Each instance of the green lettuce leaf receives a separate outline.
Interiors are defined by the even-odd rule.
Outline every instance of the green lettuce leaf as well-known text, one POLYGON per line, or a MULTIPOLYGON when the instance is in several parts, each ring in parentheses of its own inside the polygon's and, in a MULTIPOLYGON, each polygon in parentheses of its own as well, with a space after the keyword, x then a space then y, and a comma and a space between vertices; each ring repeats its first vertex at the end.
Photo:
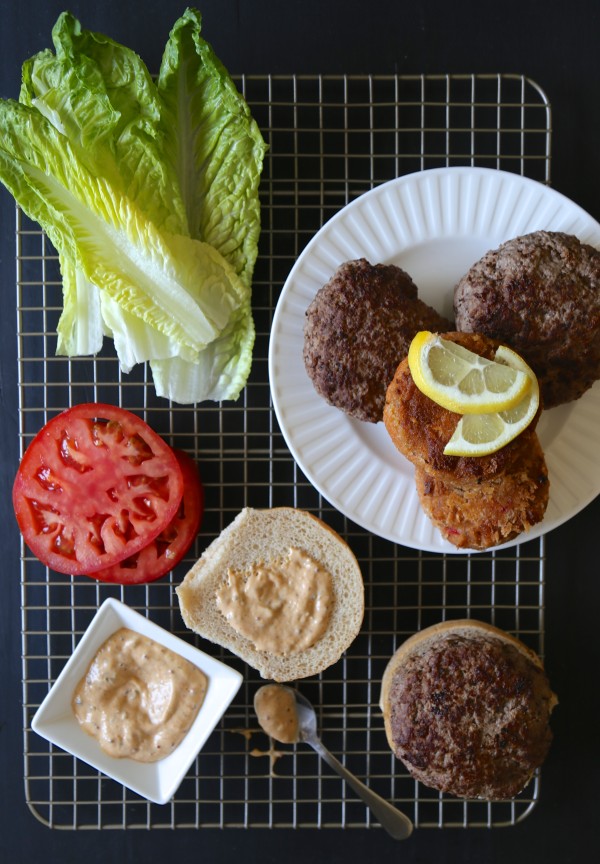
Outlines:
POLYGON ((102 348, 104 333, 104 326, 101 305, 101 292, 78 270, 67 256, 58 255, 63 282, 63 310, 57 326, 57 354, 67 356, 84 356, 97 354, 102 348))
MULTIPOLYGON (((68 138, 78 156, 94 173, 107 179, 138 205, 157 227, 188 234, 185 211, 176 176, 162 156, 160 123, 161 105, 159 94, 144 63, 136 53, 103 35, 82 29, 78 20, 66 12, 61 14, 52 31, 56 54, 46 49, 23 64, 20 102, 35 108, 68 138)), ((61 270, 63 278, 63 309, 57 328, 57 353, 69 356, 96 353, 101 349, 103 329, 113 337, 122 370, 127 373, 135 363, 147 360, 152 356, 169 357, 178 355, 177 343, 136 315, 122 308, 107 295, 100 297, 97 287, 87 280, 82 273, 61 255, 61 270), (87 315, 87 305, 101 317, 87 315), (100 325, 92 334, 89 329, 92 324, 100 325)))
POLYGON ((165 154, 174 167, 184 199, 190 235, 212 244, 231 264, 249 287, 257 254, 260 223, 259 184, 266 147, 259 129, 245 101, 211 47, 201 36, 201 17, 199 11, 189 8, 174 25, 164 52, 158 79, 158 89, 164 104, 165 154))
POLYGON ((56 54, 46 49, 23 64, 19 101, 35 108, 66 136, 81 161, 132 200, 157 226, 173 233, 189 234, 185 209, 175 170, 163 156, 163 138, 162 103, 157 89, 144 63, 135 52, 103 35, 83 29, 72 14, 65 12, 60 15, 52 31, 56 54))
POLYGON ((221 333, 233 309, 239 307, 245 287, 225 260, 210 246, 180 235, 166 235, 160 232, 133 202, 104 180, 96 177, 81 163, 66 137, 62 135, 37 111, 10 100, 0 100, 0 177, 27 215, 39 222, 60 254, 70 259, 89 281, 105 291, 126 310, 136 315, 161 332, 195 351, 201 350, 221 333))
POLYGON ((105 333, 112 336, 123 371, 129 371, 136 363, 150 361, 158 394, 184 403, 237 398, 249 376, 255 335, 251 307, 251 284, 260 230, 259 182, 266 147, 248 107, 210 46, 200 37, 201 19, 198 11, 189 8, 175 25, 166 46, 157 87, 137 54, 103 35, 84 30, 70 12, 61 14, 52 32, 55 51, 42 51, 24 64, 19 104, 0 100, 0 177, 25 212, 40 223, 59 252, 63 284, 63 311, 58 327, 57 354, 97 353, 105 333))
POLYGON ((236 400, 245 386, 251 370, 255 331, 249 296, 243 306, 236 310, 223 333, 200 353, 196 361, 188 362, 180 357, 166 360, 151 360, 150 364, 157 395, 163 396, 181 404, 193 404, 207 400, 221 401, 225 399, 236 400))
POLYGON ((101 315, 105 327, 110 331, 122 372, 128 373, 138 364, 144 363, 154 358, 167 359, 174 357, 182 357, 193 363, 199 353, 183 347, 173 339, 153 328, 137 316, 125 310, 104 292, 100 292, 101 315))
POLYGON ((248 288, 247 298, 224 333, 203 352, 194 365, 178 359, 151 362, 156 392, 184 403, 238 398, 250 374, 255 333, 251 307, 251 288, 260 232, 260 204, 258 192, 266 145, 245 101, 211 47, 201 36, 201 15, 194 9, 188 9, 172 29, 162 60, 158 84, 165 108, 165 151, 176 171, 184 197, 188 225, 192 236, 210 243, 232 266, 248 288))

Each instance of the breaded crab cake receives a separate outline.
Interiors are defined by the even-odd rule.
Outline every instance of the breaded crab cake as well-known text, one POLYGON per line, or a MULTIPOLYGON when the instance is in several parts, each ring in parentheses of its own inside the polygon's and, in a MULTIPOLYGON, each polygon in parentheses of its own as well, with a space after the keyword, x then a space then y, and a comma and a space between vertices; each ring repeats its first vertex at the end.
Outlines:
MULTIPOLYGON (((496 452, 483 457, 461 457, 444 455, 444 448, 454 432, 461 415, 449 411, 433 401, 419 390, 414 382, 406 358, 400 364, 388 389, 384 414, 384 424, 395 446, 410 461, 428 474, 450 483, 458 482, 463 484, 476 483, 499 476, 511 470, 520 459, 522 449, 527 446, 534 433, 537 417, 520 436, 496 452)), ((471 351, 489 359, 493 359, 499 342, 480 335, 450 332, 442 334, 443 338, 456 342, 471 351)))
POLYGON ((449 483, 426 473, 423 469, 415 468, 415 478, 418 496, 424 511, 439 530, 443 537, 458 548, 482 550, 508 542, 528 530, 543 519, 549 498, 549 479, 543 451, 536 434, 528 439, 527 446, 519 448, 520 458, 510 471, 481 483, 471 484, 449 483))

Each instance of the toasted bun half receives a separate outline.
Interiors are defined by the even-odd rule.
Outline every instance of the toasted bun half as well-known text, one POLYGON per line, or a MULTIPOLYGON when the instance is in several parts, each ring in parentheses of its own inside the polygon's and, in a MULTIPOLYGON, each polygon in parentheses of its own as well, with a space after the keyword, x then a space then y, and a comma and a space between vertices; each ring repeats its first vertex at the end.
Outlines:
POLYGON ((186 626, 203 637, 230 650, 259 672, 262 677, 280 682, 291 681, 317 674, 336 662, 359 633, 364 614, 364 587, 360 567, 350 548, 339 535, 322 521, 308 512, 293 508, 282 507, 270 509, 244 508, 234 520, 208 547, 176 590, 182 616, 186 626), (284 654, 257 649, 251 640, 237 631, 220 611, 216 603, 217 592, 226 582, 230 570, 245 572, 256 565, 279 561, 285 558, 291 548, 299 549, 320 564, 332 577, 333 605, 326 632, 310 647, 284 654))
POLYGON ((444 622, 425 629, 404 642, 390 660, 383 675, 380 702, 388 745, 414 777, 430 787, 462 797, 490 800, 511 798, 522 790, 546 757, 552 738, 548 720, 557 700, 548 683, 540 658, 521 641, 496 627, 479 621, 464 619, 444 622))

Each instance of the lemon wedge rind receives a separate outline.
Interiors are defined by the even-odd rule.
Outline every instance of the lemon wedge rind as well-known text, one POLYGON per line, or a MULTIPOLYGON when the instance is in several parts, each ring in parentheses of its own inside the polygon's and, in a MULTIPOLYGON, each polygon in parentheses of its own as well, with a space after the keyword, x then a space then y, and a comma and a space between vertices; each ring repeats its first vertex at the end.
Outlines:
POLYGON ((528 373, 521 368, 505 363, 483 358, 460 345, 428 331, 420 331, 411 342, 408 357, 409 368, 415 384, 421 392, 446 409, 459 414, 485 414, 510 410, 519 404, 531 387, 531 379, 528 373))
POLYGON ((466 415, 462 417, 444 450, 444 454, 458 456, 483 456, 490 455, 508 444, 524 431, 536 416, 539 406, 540 398, 538 381, 534 373, 522 358, 509 348, 500 345, 496 353, 496 361, 524 372, 530 379, 530 388, 521 401, 511 408, 504 411, 480 415, 466 415))

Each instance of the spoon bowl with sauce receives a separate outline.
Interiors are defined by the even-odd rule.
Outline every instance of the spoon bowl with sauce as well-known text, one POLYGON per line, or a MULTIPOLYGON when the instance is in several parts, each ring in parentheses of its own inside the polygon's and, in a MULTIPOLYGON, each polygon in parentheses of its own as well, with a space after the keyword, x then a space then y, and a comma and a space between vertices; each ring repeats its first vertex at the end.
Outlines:
POLYGON ((408 817, 383 798, 374 792, 349 771, 322 743, 318 734, 316 713, 311 703, 296 689, 278 684, 269 684, 261 687, 255 694, 254 705, 259 723, 265 732, 280 743, 297 743, 301 741, 310 745, 334 771, 338 773, 371 810, 382 826, 393 837, 399 840, 409 838, 413 829, 413 823, 408 817))

